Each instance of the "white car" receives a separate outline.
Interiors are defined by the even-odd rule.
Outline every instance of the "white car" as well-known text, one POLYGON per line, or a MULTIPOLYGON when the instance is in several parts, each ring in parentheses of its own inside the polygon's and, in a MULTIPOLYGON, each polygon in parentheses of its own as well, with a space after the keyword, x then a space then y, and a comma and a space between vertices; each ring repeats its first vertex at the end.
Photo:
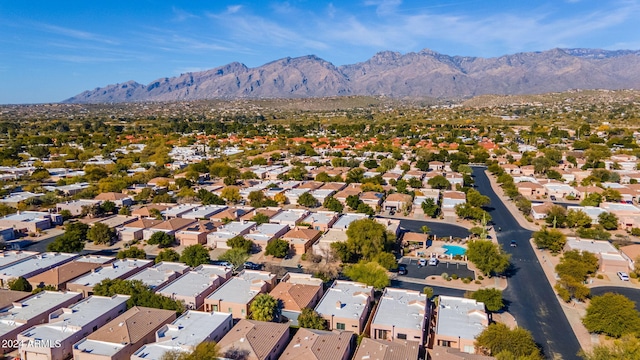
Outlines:
POLYGON ((617 272, 618 277, 623 281, 629 281, 629 275, 625 272, 617 272))
POLYGON ((421 258, 420 260, 419 258, 418 265, 421 266, 426 266, 427 264, 427 260, 423 258, 421 258))
POLYGON ((439 260, 437 258, 433 257, 434 258, 430 258, 428 262, 428 265, 433 266, 437 266, 439 262, 439 260))

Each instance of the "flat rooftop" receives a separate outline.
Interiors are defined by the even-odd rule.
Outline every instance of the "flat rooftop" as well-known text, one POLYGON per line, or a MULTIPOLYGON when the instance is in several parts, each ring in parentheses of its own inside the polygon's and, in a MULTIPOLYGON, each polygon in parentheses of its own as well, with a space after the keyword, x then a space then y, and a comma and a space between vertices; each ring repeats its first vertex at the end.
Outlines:
POLYGON ((485 311, 484 303, 476 301, 472 299, 444 296, 440 296, 436 328, 435 332, 441 335, 466 339, 475 339, 488 325, 488 317, 485 311))
POLYGON ((69 261, 78 256, 77 254, 55 253, 48 252, 37 255, 36 256, 7 266, 0 270, 0 274, 5 277, 9 278, 13 277, 17 278, 23 276, 34 273, 34 271, 40 270, 39 272, 45 271, 49 268, 69 261))
POLYGON ((61 292, 43 291, 22 300, 15 302, 14 305, 0 310, 0 337, 17 328, 25 324, 30 320, 39 315, 47 314, 62 304, 75 298, 81 299, 81 294, 74 292, 61 292))
POLYGON ((20 261, 27 259, 31 257, 35 257, 35 255, 39 254, 38 252, 24 251, 2 251, 0 254, 0 268, 11 264, 20 261))
POLYGON ((574 237, 567 237, 567 241, 566 246, 573 250, 585 251, 590 252, 594 254, 598 254, 607 253, 617 254, 620 252, 608 241, 603 241, 587 239, 582 239, 574 237))
POLYGON ((207 205, 205 206, 201 206, 190 211, 186 213, 181 216, 182 218, 193 219, 199 219, 203 218, 207 219, 211 216, 215 214, 228 208, 226 205, 207 205))
POLYGON ((376 324, 394 326, 397 328, 417 330, 423 329, 425 323, 425 319, 427 300, 426 295, 416 291, 390 288, 386 288, 379 302, 377 311, 372 323, 376 324))
POLYGON ((332 228, 335 229, 347 229, 351 222, 369 217, 365 214, 344 214, 333 224, 332 228))
POLYGON ((260 287, 262 281, 269 282, 276 276, 268 272, 244 270, 235 277, 232 278, 207 297, 209 299, 217 299, 238 304, 247 304, 260 292, 254 287, 257 283, 260 287))
POLYGON ((134 269, 144 266, 152 262, 152 260, 134 259, 119 259, 98 269, 93 272, 78 278, 69 283, 80 284, 86 286, 94 286, 106 278, 115 279, 122 277, 134 269))
POLYGON ((373 292, 373 288, 364 284, 353 282, 336 280, 332 286, 327 291, 316 307, 316 312, 323 315, 333 315, 337 317, 359 319, 367 307, 373 292))

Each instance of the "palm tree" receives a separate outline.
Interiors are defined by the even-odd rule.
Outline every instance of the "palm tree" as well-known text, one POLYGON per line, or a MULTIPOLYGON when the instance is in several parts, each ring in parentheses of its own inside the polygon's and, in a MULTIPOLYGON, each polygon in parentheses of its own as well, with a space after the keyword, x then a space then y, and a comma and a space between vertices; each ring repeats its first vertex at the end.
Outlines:
POLYGON ((428 226, 424 225, 422 226, 421 226, 420 230, 421 230, 423 234, 428 234, 431 230, 428 226))

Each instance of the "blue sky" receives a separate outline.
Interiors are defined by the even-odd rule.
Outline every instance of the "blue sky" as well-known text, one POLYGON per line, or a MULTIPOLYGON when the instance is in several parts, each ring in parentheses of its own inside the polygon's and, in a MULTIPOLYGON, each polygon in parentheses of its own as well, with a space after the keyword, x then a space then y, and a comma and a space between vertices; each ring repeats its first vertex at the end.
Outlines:
POLYGON ((365 61, 377 52, 387 50, 405 53, 427 48, 444 54, 491 57, 518 52, 547 50, 555 47, 621 49, 640 49, 640 0, 540 0, 532 1, 478 0, 392 0, 326 1, 322 0, 258 1, 195 0, 191 1, 121 0, 98 1, 0 0, 0 104, 58 102, 88 89, 131 80, 146 84, 158 78, 175 76, 185 72, 209 69, 237 61, 253 67, 288 56, 293 57, 314 54, 336 65, 341 65, 365 61))

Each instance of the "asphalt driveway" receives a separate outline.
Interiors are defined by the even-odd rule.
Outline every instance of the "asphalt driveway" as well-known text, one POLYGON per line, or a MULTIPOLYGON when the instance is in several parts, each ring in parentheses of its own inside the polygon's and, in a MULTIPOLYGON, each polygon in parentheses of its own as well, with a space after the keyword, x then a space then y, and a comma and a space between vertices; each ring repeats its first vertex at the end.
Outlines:
POLYGON ((436 266, 424 266, 420 267, 418 264, 418 259, 410 258, 405 257, 399 262, 407 265, 408 273, 403 276, 414 278, 424 279, 431 276, 441 276, 443 272, 450 275, 456 274, 458 277, 463 278, 469 277, 472 279, 476 279, 473 271, 469 270, 466 264, 455 262, 448 262, 442 261, 436 266))

